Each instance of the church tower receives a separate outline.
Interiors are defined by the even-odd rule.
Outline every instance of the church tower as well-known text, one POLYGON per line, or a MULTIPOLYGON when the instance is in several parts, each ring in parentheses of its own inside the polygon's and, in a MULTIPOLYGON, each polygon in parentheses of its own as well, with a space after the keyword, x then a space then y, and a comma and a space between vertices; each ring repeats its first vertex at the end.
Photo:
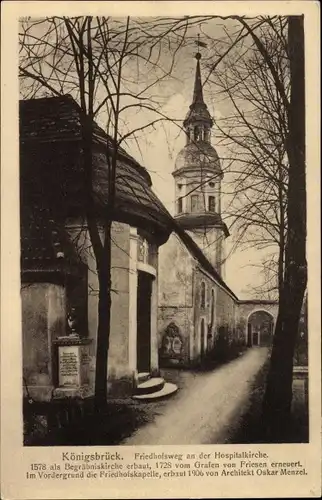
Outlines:
POLYGON ((214 124, 204 100, 203 95, 200 66, 201 55, 198 51, 195 57, 197 61, 192 103, 183 124, 186 135, 186 144, 177 157, 175 164, 175 169, 172 174, 175 181, 175 218, 190 235, 204 253, 220 275, 224 274, 223 264, 224 258, 224 242, 229 233, 226 225, 221 218, 221 183, 223 176, 219 158, 215 149, 211 144, 211 129, 214 124))

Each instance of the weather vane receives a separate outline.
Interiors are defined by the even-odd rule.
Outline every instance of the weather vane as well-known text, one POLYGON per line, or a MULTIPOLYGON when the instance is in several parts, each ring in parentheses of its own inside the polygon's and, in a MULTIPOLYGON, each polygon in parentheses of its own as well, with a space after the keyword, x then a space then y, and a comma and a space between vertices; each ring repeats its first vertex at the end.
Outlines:
MULTIPOLYGON (((195 44, 199 47, 207 48, 207 44, 201 41, 200 40, 200 35, 198 32, 197 39, 196 41, 195 39, 195 44)), ((196 59, 200 59, 201 57, 201 53, 198 51, 196 54, 196 59)))

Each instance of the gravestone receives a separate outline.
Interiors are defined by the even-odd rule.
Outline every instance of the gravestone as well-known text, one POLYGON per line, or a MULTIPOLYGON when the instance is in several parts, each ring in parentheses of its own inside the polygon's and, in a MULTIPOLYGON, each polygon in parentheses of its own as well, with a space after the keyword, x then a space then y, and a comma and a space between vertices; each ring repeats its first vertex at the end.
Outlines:
POLYGON ((59 369, 59 387, 72 386, 76 387, 80 386, 80 373, 81 369, 80 364, 80 357, 79 346, 69 346, 63 345, 58 347, 59 369))
POLYGON ((167 362, 170 364, 178 364, 183 362, 184 354, 184 341, 179 329, 177 325, 173 321, 167 327, 164 333, 162 338, 162 342, 160 352, 160 358, 161 362, 167 362))
POLYGON ((77 335, 70 335, 68 336, 60 337, 55 340, 54 343, 57 349, 57 374, 56 378, 58 383, 56 394, 63 394, 64 390, 68 391, 73 390, 75 391, 75 395, 79 395, 78 390, 82 391, 87 388, 89 381, 89 362, 90 358, 89 353, 89 346, 91 342, 91 339, 85 338, 81 338, 77 335))

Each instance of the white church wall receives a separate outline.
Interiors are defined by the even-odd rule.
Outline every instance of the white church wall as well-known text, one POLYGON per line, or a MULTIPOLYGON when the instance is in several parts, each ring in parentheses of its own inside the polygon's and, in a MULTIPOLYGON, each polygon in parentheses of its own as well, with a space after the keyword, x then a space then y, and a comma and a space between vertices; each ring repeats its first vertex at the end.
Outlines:
POLYGON ((235 299, 228 294, 228 292, 221 288, 218 288, 217 295, 216 311, 217 317, 217 321, 216 336, 218 336, 219 331, 220 327, 228 328, 228 330, 232 335, 236 327, 235 322, 235 315, 236 303, 235 299))
POLYGON ((179 238, 173 232, 166 244, 159 248, 159 307, 192 307, 192 258, 189 252, 179 238))
POLYGON ((190 338, 193 327, 193 285, 192 258, 189 252, 179 238, 173 233, 167 243, 159 248, 159 293, 158 316, 158 340, 161 366, 171 358, 176 362, 186 363, 189 359, 190 355, 190 338), (172 352, 170 348, 170 342, 172 334, 175 330, 180 338, 182 343, 180 351, 176 352, 172 352))
POLYGON ((239 327, 240 333, 243 336, 245 344, 247 337, 247 326, 249 317, 254 313, 259 311, 263 311, 268 313, 272 316, 273 320, 273 328, 275 328, 275 324, 277 319, 278 309, 278 304, 276 301, 258 300, 249 300, 245 301, 239 301, 236 311, 236 321, 239 327))
POLYGON ((209 261, 220 275, 222 274, 222 265, 223 255, 222 248, 225 239, 223 233, 221 229, 211 228, 202 228, 194 230, 187 231, 203 252, 209 261))
POLYGON ((194 314, 193 307, 159 307, 158 318, 159 345, 160 367, 170 364, 174 365, 179 363, 184 365, 188 364, 191 358, 191 339, 194 329, 193 312, 194 314), (182 343, 181 345, 180 352, 171 351, 169 348, 169 340, 168 342, 169 333, 174 327, 182 343))
POLYGON ((214 302, 213 326, 211 323, 212 321, 211 315, 212 301, 212 290, 214 290, 214 301, 216 301, 216 284, 209 276, 203 272, 201 268, 197 267, 195 271, 194 288, 194 326, 193 335, 191 341, 192 345, 191 352, 191 360, 195 362, 199 362, 202 355, 212 348, 214 331, 217 319, 216 316, 216 307, 214 302))

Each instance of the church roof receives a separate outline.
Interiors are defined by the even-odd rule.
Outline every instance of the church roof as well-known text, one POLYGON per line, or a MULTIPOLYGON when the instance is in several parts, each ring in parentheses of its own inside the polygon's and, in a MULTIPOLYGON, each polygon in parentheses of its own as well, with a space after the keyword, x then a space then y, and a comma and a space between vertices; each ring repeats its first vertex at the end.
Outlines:
POLYGON ((217 213, 208 213, 184 213, 176 216, 176 221, 178 221, 183 229, 188 230, 200 228, 205 228, 218 227, 222 229, 227 238, 230 234, 226 224, 222 220, 221 215, 217 213))
MULTIPOLYGON (((23 192, 32 193, 40 206, 43 199, 63 217, 78 215, 84 210, 85 188, 81 154, 82 150, 80 117, 81 109, 71 96, 57 97, 20 101, 20 127, 21 159, 20 164, 23 192)), ((116 200, 113 219, 147 229, 159 239, 160 243, 165 242, 171 231, 171 217, 161 202, 151 189, 151 178, 147 171, 129 154, 123 148, 119 148, 116 175, 116 200)), ((103 130, 94 122, 93 183, 97 209, 99 214, 106 209, 108 201, 108 164, 106 154, 106 143, 112 141, 103 130)))
POLYGON ((274 305, 278 304, 278 300, 270 299, 245 299, 243 300, 239 300, 239 304, 243 304, 248 305, 246 304, 255 305, 274 305))
POLYGON ((197 61, 196 68, 192 104, 189 106, 189 110, 183 123, 183 125, 186 130, 188 138, 188 142, 178 154, 175 163, 175 167, 173 175, 179 174, 182 169, 208 168, 212 171, 215 171, 222 175, 219 157, 215 149, 210 142, 209 128, 213 126, 213 121, 208 110, 207 106, 204 101, 200 65, 201 54, 197 52, 196 57, 197 61), (200 126, 208 131, 206 138, 203 134, 197 138, 192 139, 192 132, 188 129, 191 124, 198 127, 200 126))
POLYGON ((218 172, 220 175, 222 172, 218 155, 215 149, 209 142, 203 141, 197 142, 191 142, 185 146, 178 154, 175 163, 175 168, 174 172, 178 174, 181 169, 186 169, 205 168, 213 170, 218 172))
POLYGON ((203 252, 197 244, 189 234, 183 229, 176 219, 174 222, 174 231, 179 237, 185 245, 195 259, 199 262, 203 269, 211 275, 218 284, 222 286, 228 293, 232 295, 235 300, 238 301, 238 298, 232 290, 228 286, 207 258, 203 252))

